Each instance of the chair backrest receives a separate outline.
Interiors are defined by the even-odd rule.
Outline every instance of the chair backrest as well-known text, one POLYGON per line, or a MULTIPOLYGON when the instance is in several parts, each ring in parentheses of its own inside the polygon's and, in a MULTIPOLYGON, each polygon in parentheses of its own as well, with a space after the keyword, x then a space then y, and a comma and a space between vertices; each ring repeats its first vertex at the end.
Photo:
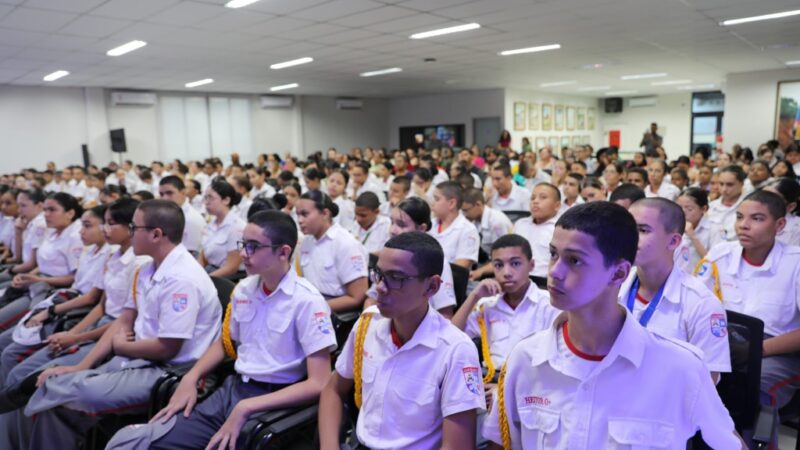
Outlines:
POLYGON ((520 219, 525 218, 531 216, 531 211, 515 210, 507 210, 503 211, 513 224, 520 219))
POLYGON ((225 278, 215 277, 212 276, 211 279, 217 291, 217 295, 224 312, 230 300, 231 295, 235 286, 233 282, 225 278))
POLYGON ((736 427, 739 431, 753 428, 759 410, 760 400, 760 387, 764 323, 760 319, 731 311, 727 311, 727 324, 730 346, 732 373, 723 373, 717 387, 721 399, 729 411, 736 427))
POLYGON ((454 289, 456 300, 456 311, 467 298, 467 287, 469 280, 469 270, 461 266, 451 263, 450 265, 452 270, 454 289))

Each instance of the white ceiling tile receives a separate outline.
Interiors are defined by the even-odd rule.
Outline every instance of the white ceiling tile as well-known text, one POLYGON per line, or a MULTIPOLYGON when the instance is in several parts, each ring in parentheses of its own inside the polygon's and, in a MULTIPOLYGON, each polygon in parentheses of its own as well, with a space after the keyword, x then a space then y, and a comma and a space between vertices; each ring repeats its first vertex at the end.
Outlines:
POLYGON ((54 10, 59 11, 79 13, 86 13, 107 0, 25 0, 25 6, 29 7, 54 10))
POLYGON ((287 37, 297 40, 308 40, 335 33, 348 30, 348 28, 327 23, 320 23, 292 31, 291 33, 287 33, 287 37))
POLYGON ((244 28, 243 32, 258 34, 264 36, 273 36, 282 37, 283 35, 290 36, 292 31, 315 24, 314 22, 306 20, 302 20, 289 17, 277 17, 260 24, 244 28))
POLYGON ((264 24, 275 16, 263 13, 238 9, 228 11, 220 15, 204 21, 195 25, 198 27, 211 30, 224 31, 235 31, 242 32, 242 30, 264 24))
POLYGON ((336 0, 292 13, 291 16, 320 22, 334 19, 362 12, 381 7, 380 3, 369 0, 336 0))
POLYGON ((82 15, 59 30, 59 33, 72 35, 92 37, 107 37, 131 25, 133 22, 122 20, 94 16, 82 15))
POLYGON ((74 14, 47 10, 18 7, 6 15, 0 22, 0 26, 16 29, 31 31, 49 32, 60 28, 78 16, 74 14))
POLYGON ((92 11, 94 15, 117 18, 132 20, 141 20, 166 9, 173 5, 177 4, 179 0, 110 0, 92 11))
POLYGON ((0 41, 3 45, 22 46, 30 45, 40 41, 46 38, 48 34, 0 28, 0 41))
POLYGON ((202 3, 188 1, 184 1, 159 12, 147 18, 148 22, 171 25, 190 26, 222 15, 227 12, 224 6, 213 5, 202 3))
POLYGON ((411 16, 418 13, 411 9, 389 6, 382 7, 336 19, 331 22, 336 24, 351 27, 360 27, 377 24, 395 19, 411 16))
POLYGON ((246 8, 256 11, 277 15, 284 15, 289 14, 335 0, 284 0, 280 1, 268 0, 266 1, 260 1, 250 5, 246 8))
POLYGON ((415 15, 364 27, 369 30, 386 33, 396 33, 408 36, 416 32, 425 31, 442 26, 452 25, 452 21, 443 18, 428 14, 419 14, 415 15))

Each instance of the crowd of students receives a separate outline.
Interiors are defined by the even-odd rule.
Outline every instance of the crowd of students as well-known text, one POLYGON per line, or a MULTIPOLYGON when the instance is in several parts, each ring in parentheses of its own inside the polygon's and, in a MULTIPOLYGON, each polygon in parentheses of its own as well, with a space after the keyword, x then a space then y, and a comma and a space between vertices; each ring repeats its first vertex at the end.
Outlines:
POLYGON ((698 431, 713 448, 741 448, 743 444, 714 386, 732 368, 726 310, 747 314, 764 321, 761 403, 776 408, 786 405, 800 385, 800 183, 800 150, 794 145, 782 150, 772 141, 762 145, 755 161, 749 148, 731 154, 702 147, 669 163, 662 148, 621 161, 617 148, 538 149, 480 148, 352 149, 348 155, 332 149, 303 161, 270 153, 244 165, 234 153, 228 165, 219 160, 119 165, 34 169, 0 177, 0 351, 0 441, 2 448, 39 449, 56 439, 63 448, 74 448, 104 415, 136 413, 148 408, 152 384, 171 366, 194 363, 163 410, 147 424, 122 428, 107 448, 239 448, 243 424, 257 412, 319 401, 319 440, 323 449, 339 449, 343 406, 353 394, 359 417, 346 445, 374 448, 616 448, 620 446, 680 448, 698 431), (234 372, 214 394, 197 405, 196 385, 227 358, 235 359, 234 372), (239 282, 224 312, 211 276, 239 282), (346 342, 337 342, 334 325, 352 312, 361 312, 346 342), (453 270, 469 271, 469 295, 458 305, 453 270), (644 383, 662 386, 658 397, 640 395, 644 383))

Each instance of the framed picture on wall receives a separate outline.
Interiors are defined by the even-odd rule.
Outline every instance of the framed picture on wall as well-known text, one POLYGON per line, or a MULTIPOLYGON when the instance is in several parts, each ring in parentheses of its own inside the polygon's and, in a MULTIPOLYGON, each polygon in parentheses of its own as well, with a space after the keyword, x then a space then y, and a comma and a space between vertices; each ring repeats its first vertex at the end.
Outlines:
POLYGON ((587 110, 587 130, 594 130, 595 128, 596 109, 593 107, 589 107, 587 110))
POLYGON ((537 137, 535 140, 535 148, 538 152, 539 149, 544 148, 547 143, 546 138, 544 137, 537 137))
POLYGON ((554 152, 560 149, 559 144, 559 140, 558 136, 552 136, 548 138, 548 143, 552 148, 554 152))
POLYGON ((561 139, 560 146, 561 148, 566 147, 570 147, 570 137, 568 136, 562 136, 561 139))
POLYGON ((797 112, 800 111, 800 81, 784 81, 778 83, 778 96, 776 104, 775 137, 778 141, 781 148, 785 148, 796 140, 800 139, 800 117, 797 112))
POLYGON ((542 131, 551 131, 553 126, 553 105, 549 103, 542 103, 541 125, 542 131))
POLYGON ((573 136, 571 139, 571 146, 574 148, 578 146, 583 144, 582 140, 580 136, 573 136))
POLYGON ((578 107, 576 111, 577 117, 576 129, 579 130, 585 130, 586 128, 586 115, 585 111, 586 111, 584 107, 578 107))
POLYGON ((554 131, 564 131, 564 122, 565 118, 564 117, 565 113, 564 109, 564 105, 555 105, 554 110, 554 131))
POLYGON ((525 102, 514 102, 514 131, 521 131, 525 130, 526 126, 527 118, 527 106, 525 102))
POLYGON ((540 111, 538 103, 528 103, 528 129, 534 131, 539 130, 539 119, 540 111))
POLYGON ((566 106, 566 128, 569 132, 575 130, 576 126, 576 108, 573 106, 566 106))

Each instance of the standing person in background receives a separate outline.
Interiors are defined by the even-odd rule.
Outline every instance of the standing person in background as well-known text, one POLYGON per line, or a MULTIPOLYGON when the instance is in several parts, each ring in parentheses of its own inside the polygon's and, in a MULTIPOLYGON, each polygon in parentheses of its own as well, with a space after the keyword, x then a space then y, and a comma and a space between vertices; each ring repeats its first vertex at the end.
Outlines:
POLYGON ((655 149, 663 145, 663 137, 657 133, 658 129, 657 123, 653 122, 650 127, 649 131, 645 132, 639 146, 644 148, 645 152, 645 156, 652 157, 657 157, 658 155, 655 149))

